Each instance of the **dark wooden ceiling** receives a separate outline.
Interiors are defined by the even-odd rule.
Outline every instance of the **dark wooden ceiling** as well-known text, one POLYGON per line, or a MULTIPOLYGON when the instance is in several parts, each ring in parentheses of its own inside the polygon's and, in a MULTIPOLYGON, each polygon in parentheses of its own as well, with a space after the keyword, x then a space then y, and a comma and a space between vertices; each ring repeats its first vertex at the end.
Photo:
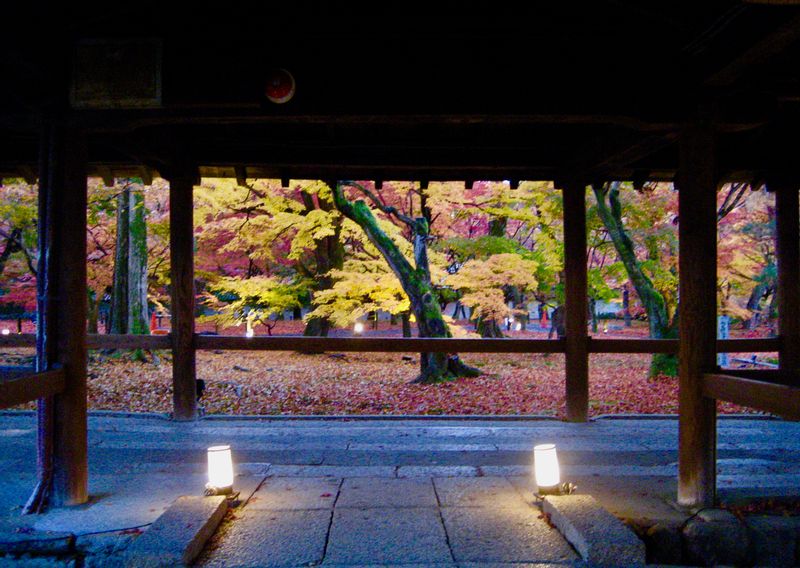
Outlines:
POLYGON ((202 166, 204 174, 229 172, 299 178, 338 177, 394 179, 549 179, 565 176, 670 178, 677 164, 676 140, 683 125, 701 114, 715 123, 720 133, 720 161, 726 176, 793 175, 797 153, 796 135, 800 121, 800 7, 735 1, 663 2, 636 0, 600 0, 593 2, 561 1, 516 3, 412 2, 341 3, 300 1, 254 6, 236 2, 193 3, 189 9, 165 8, 167 1, 89 9, 70 4, 44 11, 37 5, 21 17, 31 28, 13 33, 2 46, 4 88, 0 93, 0 168, 8 174, 21 164, 35 164, 37 130, 43 108, 65 108, 70 60, 76 42, 90 38, 159 38, 163 47, 163 95, 161 108, 130 110, 67 110, 66 118, 84 125, 91 132, 90 161, 122 171, 137 164, 164 171, 177 163, 202 166), (267 102, 263 95, 266 75, 276 67, 288 69, 297 81, 296 97, 282 106, 267 102))

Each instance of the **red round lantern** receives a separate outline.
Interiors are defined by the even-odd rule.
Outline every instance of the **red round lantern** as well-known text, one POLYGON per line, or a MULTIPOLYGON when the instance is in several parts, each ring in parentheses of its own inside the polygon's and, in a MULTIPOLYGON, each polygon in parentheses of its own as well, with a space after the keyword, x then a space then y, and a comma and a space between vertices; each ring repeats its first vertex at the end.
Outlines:
POLYGON ((271 102, 278 104, 282 104, 288 102, 295 95, 295 81, 293 75, 284 69, 273 69, 267 77, 265 88, 265 97, 271 102))

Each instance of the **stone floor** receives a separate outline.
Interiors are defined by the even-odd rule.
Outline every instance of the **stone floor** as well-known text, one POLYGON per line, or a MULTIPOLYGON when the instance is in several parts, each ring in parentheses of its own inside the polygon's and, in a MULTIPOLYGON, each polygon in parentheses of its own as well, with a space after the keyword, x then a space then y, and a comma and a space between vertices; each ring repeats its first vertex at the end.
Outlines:
MULTIPOLYGON (((377 565, 474 566, 576 563, 577 555, 532 505, 530 467, 534 443, 557 442, 563 474, 619 517, 645 523, 682 523, 688 516, 673 505, 677 467, 677 421, 673 419, 600 419, 587 424, 517 420, 305 420, 205 419, 195 423, 174 423, 157 416, 97 414, 90 417, 90 504, 76 508, 58 509, 26 521, 38 530, 72 531, 90 547, 106 534, 131 534, 145 529, 179 494, 200 494, 204 483, 205 447, 219 443, 231 443, 237 468, 237 485, 250 500, 227 520, 200 561, 209 566, 377 565)), ((800 424, 775 420, 723 418, 719 422, 719 491, 726 500, 744 495, 796 495, 800 482, 800 424)), ((31 413, 0 413, 0 515, 15 522, 32 486, 35 472, 35 418, 31 413)))

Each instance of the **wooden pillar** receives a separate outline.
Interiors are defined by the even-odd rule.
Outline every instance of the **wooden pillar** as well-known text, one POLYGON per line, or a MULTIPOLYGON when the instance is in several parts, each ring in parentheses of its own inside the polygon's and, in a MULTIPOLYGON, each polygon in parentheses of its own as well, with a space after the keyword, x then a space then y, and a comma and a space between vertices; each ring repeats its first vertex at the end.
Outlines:
POLYGON ((776 216, 778 284, 777 289, 778 297, 779 331, 782 339, 779 362, 781 371, 786 371, 786 376, 795 385, 800 385, 800 300, 800 202, 797 185, 789 183, 769 184, 769 188, 775 190, 776 208, 776 216))
POLYGON ((39 193, 40 222, 40 268, 39 301, 40 317, 37 329, 37 368, 44 371, 60 364, 65 371, 65 390, 51 399, 40 401, 40 468, 52 468, 51 503, 56 506, 76 505, 88 501, 87 370, 86 322, 87 316, 86 247, 87 197, 86 141, 83 133, 71 126, 46 122, 42 147, 46 154, 41 161, 39 193), (51 451, 51 459, 44 456, 51 451))
POLYGON ((702 396, 702 373, 714 371, 716 364, 716 245, 717 236, 716 197, 718 185, 715 161, 715 143, 713 129, 707 125, 691 125, 681 135, 679 170, 676 180, 679 192, 679 275, 680 313, 679 334, 679 468, 678 503, 689 507, 702 507, 712 505, 715 499, 716 479, 716 401, 702 396))
POLYGON ((173 419, 178 420, 194 420, 197 416, 196 373, 196 357, 194 343, 195 319, 195 292, 193 254, 193 188, 195 179, 192 174, 170 175, 170 244, 171 266, 171 301, 172 305, 171 332, 173 355, 173 419))
POLYGON ((562 185, 564 210, 564 258, 565 280, 566 382, 566 406, 567 420, 574 422, 584 422, 588 420, 588 338, 587 331, 588 319, 587 276, 585 183, 571 181, 562 185))

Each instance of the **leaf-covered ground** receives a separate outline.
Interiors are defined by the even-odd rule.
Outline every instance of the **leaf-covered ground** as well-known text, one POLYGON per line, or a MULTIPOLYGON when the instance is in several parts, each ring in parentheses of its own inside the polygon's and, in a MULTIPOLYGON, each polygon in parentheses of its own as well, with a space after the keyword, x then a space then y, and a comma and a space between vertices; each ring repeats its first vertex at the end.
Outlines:
MULTIPOLYGON (((394 353, 330 353, 315 355, 284 352, 199 351, 197 357, 198 377, 205 380, 207 387, 201 402, 207 413, 272 415, 277 414, 312 415, 369 414, 539 414, 561 416, 564 411, 564 355, 464 354, 465 361, 480 368, 484 373, 481 377, 460 379, 436 385, 409 384, 418 372, 418 355, 394 353)), ((590 408, 592 415, 615 413, 677 413, 677 378, 647 379, 650 355, 630 355, 595 354, 590 359, 590 408)), ((89 373, 89 404, 92 409, 169 412, 171 408, 171 362, 169 352, 158 352, 159 362, 133 362, 127 354, 107 355, 92 352, 89 373)), ((17 362, 27 353, 18 349, 0 358, 0 365, 17 362)), ((741 412, 746 410, 726 403, 720 405, 720 412, 741 412)))

